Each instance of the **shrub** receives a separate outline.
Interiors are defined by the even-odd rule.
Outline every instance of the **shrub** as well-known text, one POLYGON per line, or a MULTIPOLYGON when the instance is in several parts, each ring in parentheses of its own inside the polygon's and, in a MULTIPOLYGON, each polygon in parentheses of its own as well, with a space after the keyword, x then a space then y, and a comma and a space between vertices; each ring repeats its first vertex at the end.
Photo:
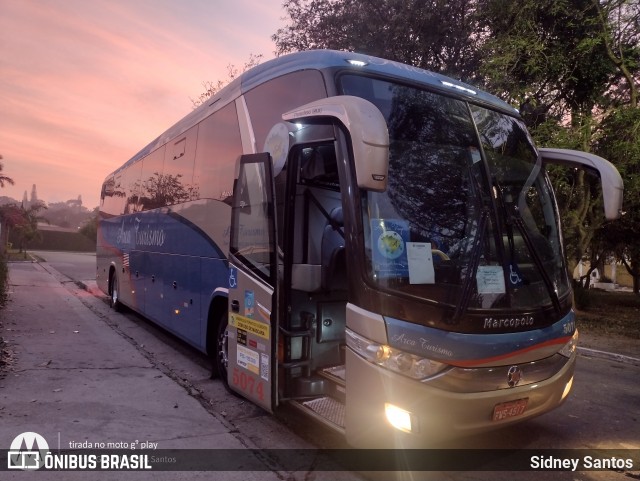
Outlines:
POLYGON ((588 310, 592 303, 591 292, 587 289, 579 285, 574 285, 574 304, 577 309, 582 310, 588 310))
POLYGON ((3 308, 5 306, 7 299, 7 295, 8 287, 7 289, 8 277, 8 268, 6 255, 0 253, 0 308, 3 308))

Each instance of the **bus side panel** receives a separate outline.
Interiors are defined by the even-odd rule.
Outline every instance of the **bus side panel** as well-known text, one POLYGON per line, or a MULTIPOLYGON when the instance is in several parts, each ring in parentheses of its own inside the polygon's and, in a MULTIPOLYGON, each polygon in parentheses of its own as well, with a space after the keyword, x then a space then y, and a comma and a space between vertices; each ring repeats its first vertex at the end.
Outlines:
POLYGON ((145 272, 146 256, 146 252, 139 250, 131 250, 129 257, 131 276, 131 288, 135 304, 134 308, 137 310, 143 310, 145 306, 146 284, 145 286, 146 279, 145 272))
POLYGON ((156 322, 166 328, 170 328, 169 318, 163 316, 165 309, 164 293, 165 287, 163 282, 165 267, 165 254, 154 252, 147 252, 145 258, 146 263, 144 268, 145 276, 145 304, 141 311, 145 316, 156 322))
POLYGON ((169 328, 194 346, 200 346, 200 309, 201 297, 199 293, 201 288, 200 283, 201 258, 192 256, 169 255, 164 264, 166 269, 164 281, 165 303, 166 311, 163 317, 170 319, 169 328))

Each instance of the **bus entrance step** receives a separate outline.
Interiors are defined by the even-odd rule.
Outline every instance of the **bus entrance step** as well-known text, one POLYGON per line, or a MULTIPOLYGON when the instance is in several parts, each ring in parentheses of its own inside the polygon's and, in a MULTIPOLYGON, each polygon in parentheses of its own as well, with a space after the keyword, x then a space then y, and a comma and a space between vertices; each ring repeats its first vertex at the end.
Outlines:
POLYGON ((339 431, 343 432, 345 424, 345 404, 331 397, 321 397, 314 399, 298 403, 301 408, 330 427, 339 431))
POLYGON ((346 382, 345 371, 345 365, 339 365, 322 369, 318 374, 322 376, 339 385, 345 386, 346 382))
POLYGON ((321 369, 317 373, 320 377, 328 381, 325 386, 324 394, 336 399, 336 400, 344 404, 346 397, 346 390, 345 367, 344 365, 340 365, 321 369))

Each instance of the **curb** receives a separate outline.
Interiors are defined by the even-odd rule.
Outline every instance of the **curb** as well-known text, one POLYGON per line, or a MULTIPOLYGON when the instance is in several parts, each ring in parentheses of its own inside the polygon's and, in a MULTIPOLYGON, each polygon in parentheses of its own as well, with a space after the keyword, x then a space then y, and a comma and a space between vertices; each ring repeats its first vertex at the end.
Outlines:
POLYGON ((585 357, 590 358, 595 358, 602 359, 629 364, 640 366, 640 358, 633 357, 615 353, 603 351, 582 347, 578 347, 579 354, 585 357))

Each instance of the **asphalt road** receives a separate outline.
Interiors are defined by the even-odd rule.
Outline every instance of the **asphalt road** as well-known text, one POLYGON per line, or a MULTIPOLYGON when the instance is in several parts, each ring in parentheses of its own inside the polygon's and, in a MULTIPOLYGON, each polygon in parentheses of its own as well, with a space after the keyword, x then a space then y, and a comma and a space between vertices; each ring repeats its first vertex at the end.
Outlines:
MULTIPOLYGON (((637 457, 640 447, 640 365, 633 362, 621 362, 612 358, 579 356, 573 390, 566 403, 558 409, 539 418, 502 430, 445 444, 434 443, 434 447, 465 449, 527 449, 532 450, 557 449, 615 449, 630 450, 637 457)), ((195 399, 214 419, 223 420, 232 432, 248 443, 259 448, 314 446, 331 448, 345 446, 340 438, 285 408, 275 417, 248 402, 227 393, 219 382, 208 378, 210 364, 207 358, 134 313, 104 315, 107 300, 103 297, 85 296, 72 289, 76 296, 90 311, 99 315, 99 322, 105 322, 158 369, 182 388, 185 398, 195 399)), ((633 469, 579 472, 493 472, 401 473, 367 474, 372 479, 496 480, 529 479, 627 481, 640 478, 640 465, 636 464, 633 469)), ((85 281, 91 278, 90 272, 95 273, 95 260, 91 255, 79 254, 38 252, 38 256, 45 260, 42 266, 52 268, 73 281, 85 281)))
POLYGON ((30 251, 35 257, 49 264, 61 273, 75 281, 95 280, 96 276, 96 258, 95 253, 89 252, 68 252, 46 251, 30 251))

